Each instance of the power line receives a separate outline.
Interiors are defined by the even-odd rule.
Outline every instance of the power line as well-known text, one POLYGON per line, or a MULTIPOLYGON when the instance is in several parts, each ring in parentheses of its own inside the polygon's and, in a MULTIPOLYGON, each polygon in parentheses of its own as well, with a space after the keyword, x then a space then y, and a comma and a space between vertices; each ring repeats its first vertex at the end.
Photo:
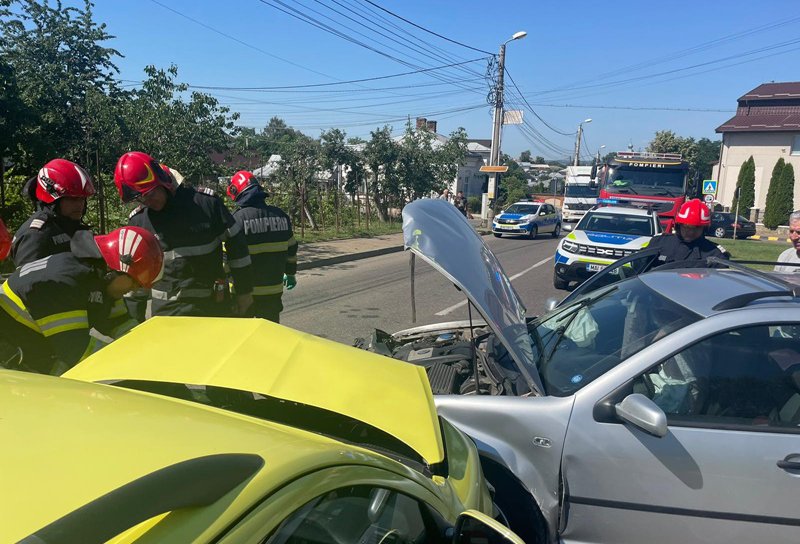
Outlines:
POLYGON ((457 63, 422 69, 406 72, 345 81, 285 86, 253 87, 204 86, 194 85, 190 85, 190 88, 210 90, 260 91, 290 90, 326 87, 382 80, 434 71, 460 65, 476 62, 485 59, 479 58, 457 63))
POLYGON ((338 79, 334 77, 307 67, 264 50, 244 41, 238 39, 231 35, 208 25, 156 0, 149 0, 153 3, 175 14, 215 33, 251 49, 275 59, 307 71, 332 79, 338 79))
POLYGON ((565 132, 555 128, 545 121, 534 109, 529 103, 517 85, 515 81, 508 70, 505 68, 505 72, 508 76, 514 88, 517 92, 519 96, 528 107, 529 111, 541 122, 548 128, 554 132, 561 135, 568 136, 575 134, 575 132, 565 132))
POLYGON ((407 19, 381 6, 370 0, 361 0, 363 1, 398 19, 399 19, 412 26, 446 41, 469 49, 489 55, 494 55, 494 54, 462 43, 437 33, 407 19))
POLYGON ((735 113, 735 110, 725 109, 695 108, 662 107, 650 106, 641 106, 643 107, 630 106, 587 105, 569 104, 556 104, 534 103, 538 107, 574 108, 587 109, 600 109, 619 110, 642 111, 662 111, 685 112, 703 112, 726 113, 735 113))

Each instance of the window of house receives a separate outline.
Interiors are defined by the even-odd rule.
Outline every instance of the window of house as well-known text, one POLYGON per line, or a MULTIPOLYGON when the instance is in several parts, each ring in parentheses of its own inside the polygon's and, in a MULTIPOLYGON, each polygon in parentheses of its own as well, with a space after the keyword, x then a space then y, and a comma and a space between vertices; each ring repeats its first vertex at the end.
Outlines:
POLYGON ((791 155, 796 156, 800 156, 800 134, 793 136, 793 141, 791 151, 791 155))

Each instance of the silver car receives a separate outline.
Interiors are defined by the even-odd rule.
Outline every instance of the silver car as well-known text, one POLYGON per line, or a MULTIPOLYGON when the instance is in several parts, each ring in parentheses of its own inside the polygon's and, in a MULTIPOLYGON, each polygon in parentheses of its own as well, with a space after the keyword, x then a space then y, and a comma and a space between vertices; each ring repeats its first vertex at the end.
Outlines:
POLYGON ((457 211, 439 201, 421 200, 403 210, 406 247, 444 273, 464 293, 483 321, 428 326, 391 335, 375 334, 368 348, 427 367, 439 413, 473 437, 482 455, 484 471, 496 490, 496 500, 514 530, 529 542, 599 543, 800 543, 800 287, 779 276, 743 269, 677 269, 635 274, 642 266, 634 256, 594 277, 592 284, 573 294, 558 308, 536 320, 526 319, 525 308, 494 255, 457 211))

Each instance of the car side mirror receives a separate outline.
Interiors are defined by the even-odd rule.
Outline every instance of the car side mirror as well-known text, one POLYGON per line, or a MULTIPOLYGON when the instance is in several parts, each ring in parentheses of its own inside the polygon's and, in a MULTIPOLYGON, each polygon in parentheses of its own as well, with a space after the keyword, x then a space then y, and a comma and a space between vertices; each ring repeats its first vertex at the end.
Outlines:
POLYGON ((494 519, 476 510, 468 510, 459 515, 456 523, 452 540, 452 544, 524 544, 523 540, 507 527, 494 519))
POLYGON ((596 179, 598 168, 596 161, 592 166, 591 172, 590 175, 591 180, 594 180, 595 177, 596 179))
POLYGON ((551 297, 546 300, 545 305, 546 311, 550 311, 554 309, 558 306, 559 302, 558 298, 551 297))
POLYGON ((541 216, 544 216, 548 214, 546 213, 548 212, 543 211, 539 212, 540 217, 541 216))
POLYGON ((650 399, 642 394, 634 393, 624 398, 623 401, 615 405, 615 413, 620 420, 627 422, 647 433, 660 438, 665 437, 668 431, 666 414, 650 399))

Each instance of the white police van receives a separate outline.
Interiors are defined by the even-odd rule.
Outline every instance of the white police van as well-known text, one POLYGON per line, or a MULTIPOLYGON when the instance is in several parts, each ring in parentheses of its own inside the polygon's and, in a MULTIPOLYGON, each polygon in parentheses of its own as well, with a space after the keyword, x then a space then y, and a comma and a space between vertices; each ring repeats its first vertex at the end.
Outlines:
POLYGON ((661 233, 661 229, 657 213, 651 210, 613 206, 598 206, 587 212, 572 232, 562 239, 555 254, 553 282, 555 289, 566 289, 572 281, 580 283, 618 259, 629 255, 647 246, 652 237, 661 233))
POLYGON ((560 235, 562 222, 561 214, 553 205, 538 201, 520 201, 511 205, 492 220, 492 231, 495 237, 500 237, 504 234, 524 235, 532 239, 541 233, 549 233, 555 238, 560 235))

